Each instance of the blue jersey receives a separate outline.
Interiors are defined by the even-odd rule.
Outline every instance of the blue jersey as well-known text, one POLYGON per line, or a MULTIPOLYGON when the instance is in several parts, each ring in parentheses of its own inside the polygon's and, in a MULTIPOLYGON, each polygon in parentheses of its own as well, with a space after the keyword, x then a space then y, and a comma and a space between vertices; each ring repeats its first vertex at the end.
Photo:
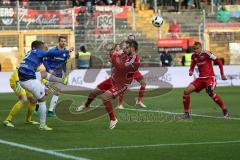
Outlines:
POLYGON ((43 50, 31 50, 24 58, 20 64, 20 66, 18 70, 19 78, 21 81, 25 81, 31 79, 36 79, 36 77, 35 73, 38 67, 43 63, 43 59, 44 57, 55 56, 60 56, 64 54, 70 54, 67 52, 69 52, 68 50, 64 50, 60 51, 61 50, 51 50, 47 51, 43 50))
MULTIPOLYGON (((57 55, 46 57, 43 58, 43 63, 45 67, 47 72, 49 72, 49 70, 53 70, 54 71, 56 76, 58 77, 62 77, 63 70, 65 73, 66 71, 66 65, 68 58, 69 60, 70 55, 68 54, 64 54, 60 55, 57 55)), ((52 51, 59 51, 58 47, 56 46, 49 50, 52 51)), ((66 50, 65 47, 64 50, 66 50)))

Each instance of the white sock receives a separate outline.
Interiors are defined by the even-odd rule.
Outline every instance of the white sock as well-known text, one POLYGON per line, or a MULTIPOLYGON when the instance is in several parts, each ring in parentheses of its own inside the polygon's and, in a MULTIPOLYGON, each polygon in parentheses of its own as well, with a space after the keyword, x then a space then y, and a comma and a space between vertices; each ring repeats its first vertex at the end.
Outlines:
POLYGON ((59 96, 55 95, 54 94, 51 100, 50 105, 50 106, 48 110, 53 112, 54 108, 55 109, 59 96))
POLYGON ((46 123, 46 101, 38 103, 39 104, 40 118, 40 124, 41 124, 45 125, 46 123))

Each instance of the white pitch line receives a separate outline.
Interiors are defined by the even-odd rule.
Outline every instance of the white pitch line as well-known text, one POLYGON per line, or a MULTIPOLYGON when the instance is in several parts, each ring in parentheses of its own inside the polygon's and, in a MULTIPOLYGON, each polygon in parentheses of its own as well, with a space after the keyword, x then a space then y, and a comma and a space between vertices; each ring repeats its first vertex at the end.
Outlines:
POLYGON ((90 160, 85 158, 79 157, 78 157, 66 154, 60 153, 57 152, 52 150, 48 150, 36 147, 26 145, 13 142, 2 140, 0 138, 0 144, 4 144, 6 145, 15 147, 24 149, 33 151, 46 154, 51 155, 57 157, 64 158, 62 159, 78 160, 90 160))
MULTIPOLYGON (((181 115, 182 113, 171 112, 167 111, 153 110, 136 109, 125 108, 123 109, 126 110, 134 111, 145 112, 150 112, 161 113, 170 114, 177 115, 181 115)), ((211 118, 220 119, 225 119, 236 120, 240 120, 240 118, 228 117, 228 118, 213 116, 206 115, 196 114, 191 114, 192 116, 199 117, 211 118)))
POLYGON ((53 150, 56 151, 62 152, 69 151, 74 151, 91 150, 101 150, 118 149, 123 149, 140 148, 157 147, 162 147, 177 146, 181 146, 198 145, 203 145, 220 144, 225 144, 240 143, 240 140, 235 140, 237 141, 230 141, 214 142, 204 142, 188 143, 181 143, 165 144, 158 144, 142 145, 137 145, 121 146, 117 146, 101 147, 95 147, 79 148, 71 148, 65 149, 53 150))

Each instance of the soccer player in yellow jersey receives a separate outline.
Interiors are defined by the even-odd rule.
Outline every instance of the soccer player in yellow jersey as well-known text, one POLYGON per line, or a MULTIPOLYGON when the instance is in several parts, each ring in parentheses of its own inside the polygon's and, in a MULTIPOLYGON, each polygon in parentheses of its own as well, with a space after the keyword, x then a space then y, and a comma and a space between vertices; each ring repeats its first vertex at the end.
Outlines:
POLYGON ((18 73, 17 69, 15 69, 12 74, 9 81, 10 81, 10 85, 14 92, 18 98, 18 102, 15 104, 7 117, 4 122, 4 125, 8 127, 14 127, 14 125, 12 123, 13 118, 16 113, 20 111, 23 106, 28 104, 28 112, 27 114, 25 123, 28 124, 39 124, 39 123, 32 120, 32 115, 37 101, 36 100, 31 93, 23 89, 19 83, 19 80, 18 73))

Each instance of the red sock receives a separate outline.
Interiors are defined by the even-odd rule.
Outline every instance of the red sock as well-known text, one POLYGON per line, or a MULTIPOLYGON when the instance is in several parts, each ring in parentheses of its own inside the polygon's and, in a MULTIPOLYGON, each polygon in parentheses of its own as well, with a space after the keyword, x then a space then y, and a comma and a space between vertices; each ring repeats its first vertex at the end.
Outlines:
POLYGON ((114 120, 113 121, 115 120, 114 110, 113 109, 113 105, 111 101, 104 101, 103 103, 108 113, 110 120, 114 120))
POLYGON ((123 94, 120 94, 118 98, 118 106, 122 105, 123 103, 123 94))
POLYGON ((85 106, 86 108, 90 106, 91 102, 96 98, 94 96, 94 98, 90 96, 88 96, 87 103, 86 101, 85 106))
POLYGON ((216 94, 215 93, 212 97, 212 98, 222 109, 226 109, 225 108, 224 104, 220 97, 216 94))
POLYGON ((184 95, 183 97, 184 111, 186 112, 190 112, 190 96, 188 95, 184 95))
POLYGON ((144 94, 145 90, 145 86, 141 86, 139 92, 138 98, 138 102, 143 100, 142 99, 142 98, 144 94))

